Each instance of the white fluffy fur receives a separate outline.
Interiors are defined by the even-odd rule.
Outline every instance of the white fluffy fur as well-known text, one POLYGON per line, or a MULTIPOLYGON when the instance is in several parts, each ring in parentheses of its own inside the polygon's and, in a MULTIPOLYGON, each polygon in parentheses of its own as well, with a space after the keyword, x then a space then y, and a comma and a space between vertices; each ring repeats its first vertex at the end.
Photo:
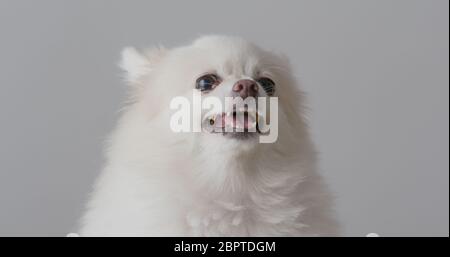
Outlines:
POLYGON ((197 40, 191 45, 168 50, 156 47, 142 54, 131 48, 124 49, 121 67, 127 72, 127 80, 130 85, 130 98, 116 129, 111 135, 107 155, 107 162, 96 184, 82 221, 81 236, 317 236, 337 235, 337 227, 332 215, 330 195, 317 171, 315 150, 310 138, 304 116, 304 98, 293 77, 286 59, 239 38, 219 36, 207 36, 197 40), (169 103, 173 96, 191 96, 197 76, 210 71, 215 71, 223 77, 222 90, 229 91, 228 85, 240 78, 269 74, 277 82, 276 95, 279 99, 279 134, 277 142, 272 144, 261 144, 253 140, 243 141, 205 133, 173 133, 169 128, 169 103))

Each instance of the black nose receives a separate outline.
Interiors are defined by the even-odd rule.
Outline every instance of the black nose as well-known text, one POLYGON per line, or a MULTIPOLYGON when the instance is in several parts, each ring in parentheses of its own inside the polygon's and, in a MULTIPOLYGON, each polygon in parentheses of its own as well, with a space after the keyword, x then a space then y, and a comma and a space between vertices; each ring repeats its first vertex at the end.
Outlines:
POLYGON ((258 90, 258 86, 255 81, 248 79, 244 79, 237 81, 233 86, 232 91, 239 93, 240 97, 244 99, 250 96, 254 98, 257 94, 258 90))

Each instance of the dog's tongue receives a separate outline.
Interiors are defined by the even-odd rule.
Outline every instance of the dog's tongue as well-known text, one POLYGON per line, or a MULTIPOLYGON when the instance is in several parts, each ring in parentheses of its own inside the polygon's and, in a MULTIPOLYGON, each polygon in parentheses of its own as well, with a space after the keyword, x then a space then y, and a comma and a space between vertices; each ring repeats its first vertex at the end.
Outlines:
POLYGON ((232 127, 234 128, 238 127, 246 129, 250 128, 249 127, 249 118, 247 114, 246 113, 242 120, 242 118, 239 118, 235 115, 231 114, 227 115, 226 113, 222 113, 217 115, 215 121, 215 127, 219 128, 232 127))

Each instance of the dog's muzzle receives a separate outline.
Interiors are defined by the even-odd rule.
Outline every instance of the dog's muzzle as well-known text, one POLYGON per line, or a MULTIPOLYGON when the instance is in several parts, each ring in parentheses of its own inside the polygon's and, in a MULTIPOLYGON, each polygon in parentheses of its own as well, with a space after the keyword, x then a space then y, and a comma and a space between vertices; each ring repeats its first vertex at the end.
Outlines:
POLYGON ((256 111, 252 110, 241 109, 227 112, 218 113, 214 115, 208 116, 203 119, 202 125, 202 129, 210 133, 237 133, 241 132, 246 133, 259 133, 258 124, 262 124, 264 120, 263 116, 256 111))

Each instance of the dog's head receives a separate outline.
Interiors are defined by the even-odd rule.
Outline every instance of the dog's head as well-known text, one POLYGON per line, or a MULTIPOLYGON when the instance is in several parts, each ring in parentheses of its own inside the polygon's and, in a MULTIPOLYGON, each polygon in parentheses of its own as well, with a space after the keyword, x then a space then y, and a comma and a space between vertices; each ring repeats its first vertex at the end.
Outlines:
MULTIPOLYGON (((286 58, 271 52, 266 51, 251 43, 240 38, 221 36, 206 36, 195 41, 190 45, 172 49, 154 48, 142 53, 137 52, 134 48, 125 48, 121 65, 127 71, 127 79, 133 87, 131 94, 133 101, 140 103, 150 119, 163 112, 174 114, 170 107, 176 97, 184 97, 189 100, 186 104, 175 108, 189 108, 178 113, 187 114, 184 118, 191 132, 195 131, 196 125, 200 125, 201 133, 193 133, 196 143, 210 149, 225 150, 229 148, 246 150, 257 149, 261 144, 261 137, 270 137, 269 142, 277 142, 282 132, 286 141, 291 142, 295 141, 294 137, 301 137, 302 130, 303 124, 299 107, 302 103, 302 94, 296 86, 286 58), (195 107, 196 94, 203 99, 199 109, 195 107), (272 97, 278 99, 276 103, 268 100, 272 97), (200 113, 196 121, 196 111, 200 113), (220 108, 215 104, 218 100, 220 108)), ((171 123, 167 119, 167 130, 171 123)), ((176 116, 177 123, 180 116, 176 116)))

